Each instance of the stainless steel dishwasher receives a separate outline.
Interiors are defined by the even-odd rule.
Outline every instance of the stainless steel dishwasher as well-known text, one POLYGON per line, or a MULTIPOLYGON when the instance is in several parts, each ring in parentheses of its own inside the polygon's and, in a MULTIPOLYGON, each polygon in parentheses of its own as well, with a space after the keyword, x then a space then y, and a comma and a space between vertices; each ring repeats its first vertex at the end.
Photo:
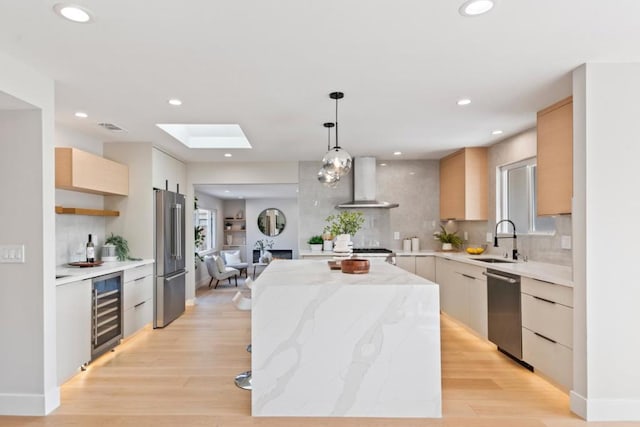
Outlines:
POLYGON ((488 296, 488 337, 490 341, 497 345, 498 349, 529 369, 533 369, 529 365, 522 361, 522 339, 521 306, 520 276, 511 274, 496 270, 488 269, 483 274, 487 276, 488 296))

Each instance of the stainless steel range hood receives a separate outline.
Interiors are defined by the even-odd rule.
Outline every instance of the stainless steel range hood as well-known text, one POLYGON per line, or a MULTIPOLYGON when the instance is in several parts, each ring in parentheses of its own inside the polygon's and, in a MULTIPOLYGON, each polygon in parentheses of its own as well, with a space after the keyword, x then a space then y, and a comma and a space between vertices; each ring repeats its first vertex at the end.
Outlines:
POLYGON ((351 202, 347 202, 336 206, 336 208, 394 208, 399 206, 399 204, 379 201, 376 198, 376 157, 354 157, 353 176, 353 190, 354 200, 351 202))

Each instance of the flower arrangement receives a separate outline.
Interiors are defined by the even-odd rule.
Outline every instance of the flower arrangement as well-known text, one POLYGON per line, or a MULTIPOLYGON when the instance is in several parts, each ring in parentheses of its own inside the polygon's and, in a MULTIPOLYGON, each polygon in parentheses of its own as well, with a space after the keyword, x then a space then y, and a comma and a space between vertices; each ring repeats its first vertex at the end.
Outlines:
POLYGON ((324 233, 329 232, 334 236, 342 234, 348 234, 352 236, 361 228, 364 222, 364 214, 359 211, 343 211, 336 215, 330 215, 324 220, 329 223, 324 229, 324 233))
POLYGON ((260 239, 258 240, 257 240, 254 246, 254 249, 258 249, 262 252, 266 249, 272 249, 273 247, 274 241, 270 239, 260 239))

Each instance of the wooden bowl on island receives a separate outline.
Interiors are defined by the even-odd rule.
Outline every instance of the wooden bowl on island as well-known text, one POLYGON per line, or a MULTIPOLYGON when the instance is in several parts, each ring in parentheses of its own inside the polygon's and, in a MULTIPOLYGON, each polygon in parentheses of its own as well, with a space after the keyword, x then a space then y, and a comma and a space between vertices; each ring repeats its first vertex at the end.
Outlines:
POLYGON ((368 259, 353 258, 349 259, 341 260, 341 270, 343 273, 354 274, 365 274, 369 272, 370 264, 368 259))

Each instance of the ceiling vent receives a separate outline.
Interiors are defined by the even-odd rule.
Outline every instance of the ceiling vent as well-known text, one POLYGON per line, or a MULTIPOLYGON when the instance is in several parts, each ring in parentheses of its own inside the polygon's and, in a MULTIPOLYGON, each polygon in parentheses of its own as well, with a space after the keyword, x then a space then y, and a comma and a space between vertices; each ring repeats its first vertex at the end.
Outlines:
POLYGON ((125 132, 125 130, 114 124, 110 123, 98 123, 98 125, 110 131, 115 132, 125 132))

